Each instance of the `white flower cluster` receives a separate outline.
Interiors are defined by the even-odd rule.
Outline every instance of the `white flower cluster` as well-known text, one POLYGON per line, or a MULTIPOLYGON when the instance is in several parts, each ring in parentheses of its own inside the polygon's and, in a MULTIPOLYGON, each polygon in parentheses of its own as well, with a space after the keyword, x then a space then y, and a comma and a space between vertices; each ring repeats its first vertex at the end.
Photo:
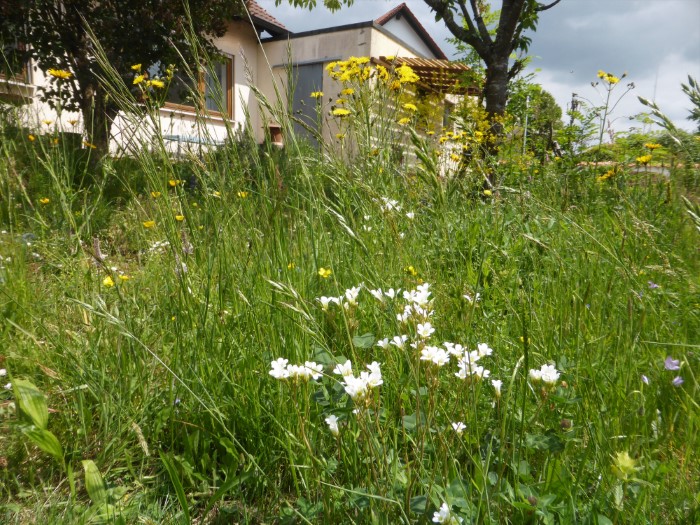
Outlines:
POLYGON ((289 379, 308 381, 310 378, 315 380, 321 377, 323 372, 323 366, 314 362, 307 361, 302 365, 297 365, 289 364, 288 360, 283 358, 279 358, 271 362, 271 369, 268 373, 276 379, 284 380, 289 379))
POLYGON ((392 211, 400 211, 402 207, 397 200, 392 199, 385 197, 381 197, 381 203, 382 210, 389 212, 392 211))
POLYGON ((352 368, 352 363, 348 360, 343 364, 338 364, 332 373, 339 375, 343 378, 341 382, 347 394, 356 402, 363 401, 371 390, 383 384, 383 380, 380 368, 381 364, 375 361, 367 366, 368 371, 361 371, 359 376, 354 376, 352 368))
POLYGON ((333 304, 340 306, 341 304, 346 310, 350 308, 358 305, 358 299, 361 289, 365 286, 362 282, 358 286, 347 289, 343 295, 335 297, 336 296, 329 297, 323 296, 316 299, 321 303, 321 307, 324 312, 329 310, 330 305, 333 304))
MULTIPOLYGON (((459 371, 454 375, 461 379, 465 379, 471 376, 480 379, 490 377, 490 371, 482 366, 477 364, 482 357, 489 356, 494 352, 486 343, 479 343, 476 350, 469 351, 468 349, 463 349, 461 357, 460 355, 457 362, 459 371)), ((462 345, 455 345, 452 351, 455 352, 457 347, 462 345)))
POLYGON ((554 366, 545 364, 541 366, 540 370, 534 369, 529 369, 529 375, 530 379, 535 383, 539 382, 541 381, 550 386, 554 386, 557 382, 560 376, 560 374, 554 366))

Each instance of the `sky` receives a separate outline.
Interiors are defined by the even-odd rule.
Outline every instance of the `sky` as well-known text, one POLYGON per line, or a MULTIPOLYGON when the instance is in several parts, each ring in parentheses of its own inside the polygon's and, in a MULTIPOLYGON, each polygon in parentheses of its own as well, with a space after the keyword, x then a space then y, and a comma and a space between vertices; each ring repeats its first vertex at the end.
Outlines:
MULTIPOLYGON (((627 74, 613 92, 613 103, 624 92, 628 83, 634 83, 635 88, 622 98, 612 115, 614 130, 621 131, 632 127, 641 128, 642 124, 629 118, 645 110, 636 97, 641 96, 655 101, 662 110, 678 126, 688 130, 696 129, 694 123, 686 119, 691 104, 681 89, 681 83, 688 83, 688 74, 700 81, 700 0, 562 0, 556 7, 541 13, 537 31, 528 35, 533 39, 528 54, 533 57, 528 72, 536 72, 535 81, 554 96, 565 111, 574 92, 596 104, 601 102, 600 95, 591 85, 600 69, 620 76, 627 74)), ((293 32, 297 32, 372 20, 400 4, 402 0, 355 0, 351 7, 345 7, 334 13, 319 5, 311 11, 290 6, 286 0, 276 7, 275 0, 257 0, 261 5, 293 32)), ((446 41, 451 35, 441 22, 436 21, 428 6, 421 0, 405 0, 407 5, 449 58, 457 59, 456 48, 446 41)), ((500 8, 501 1, 492 1, 494 8, 500 8)))

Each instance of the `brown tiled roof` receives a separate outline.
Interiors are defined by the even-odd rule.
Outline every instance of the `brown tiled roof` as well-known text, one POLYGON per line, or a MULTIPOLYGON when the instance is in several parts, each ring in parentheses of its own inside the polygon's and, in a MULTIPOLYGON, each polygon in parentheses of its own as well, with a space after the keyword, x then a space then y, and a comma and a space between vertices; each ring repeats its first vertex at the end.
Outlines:
POLYGON ((262 7, 254 0, 248 0, 246 3, 247 8, 253 21, 263 29, 267 31, 274 36, 282 34, 289 34, 290 32, 287 28, 262 7))
POLYGON ((447 60, 447 57, 436 42, 432 38, 405 3, 402 3, 389 11, 375 20, 376 25, 383 26, 398 14, 401 13, 407 20, 416 32, 424 41, 438 59, 447 60))
POLYGON ((471 69, 467 64, 441 59, 433 59, 401 57, 387 57, 381 56, 374 61, 388 67, 397 67, 403 65, 410 66, 420 79, 418 83, 424 87, 439 93, 464 94, 473 94, 477 92, 475 86, 464 84, 460 77, 471 69))

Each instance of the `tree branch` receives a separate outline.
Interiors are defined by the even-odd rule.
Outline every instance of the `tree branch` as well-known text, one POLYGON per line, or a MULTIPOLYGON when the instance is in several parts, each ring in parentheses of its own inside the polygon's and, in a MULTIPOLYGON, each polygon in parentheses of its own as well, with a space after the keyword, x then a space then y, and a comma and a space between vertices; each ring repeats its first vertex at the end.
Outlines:
POLYGON ((449 31, 459 40, 472 46, 483 60, 489 53, 489 46, 481 39, 469 17, 466 18, 468 29, 465 29, 455 21, 453 12, 449 3, 443 0, 423 0, 444 22, 449 31))
POLYGON ((536 7, 536 11, 539 12, 545 11, 557 5, 562 0, 555 0, 555 1, 548 5, 540 4, 536 7))
MULTIPOLYGON (((492 40, 487 28, 485 24, 476 0, 470 0, 471 7, 474 13, 474 18, 477 24, 479 32, 483 41, 488 45, 492 44, 492 40)), ((464 2, 460 2, 461 5, 464 2)))

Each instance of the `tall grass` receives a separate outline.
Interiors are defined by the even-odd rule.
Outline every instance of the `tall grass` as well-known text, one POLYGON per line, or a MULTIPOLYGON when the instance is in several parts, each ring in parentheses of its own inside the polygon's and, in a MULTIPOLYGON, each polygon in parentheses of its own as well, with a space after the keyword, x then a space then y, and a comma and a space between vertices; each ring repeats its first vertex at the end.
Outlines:
MULTIPOLYGON (((285 120, 286 150, 258 144, 247 134, 199 157, 171 159, 154 116, 133 104, 124 88, 114 83, 114 94, 140 122, 150 121, 155 146, 105 163, 103 178, 85 185, 73 151, 51 146, 50 135, 28 142, 26 132, 4 123, 0 160, 2 231, 0 238, 0 364, 12 384, 26 378, 47 397, 50 429, 63 447, 63 462, 53 461, 31 438, 31 425, 13 387, 0 392, 1 515, 7 523, 185 523, 424 523, 441 519, 479 523, 690 523, 698 517, 698 303, 697 236, 674 179, 636 183, 630 171, 603 185, 589 169, 559 160, 539 166, 520 158, 504 158, 497 188, 477 196, 468 175, 446 177, 435 164, 399 164, 390 155, 395 135, 351 158, 306 150, 285 120), (494 350, 479 361, 491 374, 459 379, 455 356, 442 368, 421 357, 423 349, 456 342, 473 351, 483 342, 494 350), (380 362, 382 383, 353 401, 333 370, 350 359, 355 375, 380 362), (430 284, 423 312, 398 321, 407 301, 402 294, 377 300, 369 290, 415 290, 430 284), (317 380, 271 377, 272 361, 322 364, 317 380), (551 384, 539 381, 530 373, 550 363, 561 375, 551 384), (378 342, 402 335, 409 336, 403 348, 378 342), (319 297, 336 297, 324 311, 319 297), (337 417, 337 436, 325 420, 337 417), (436 330, 424 338, 425 320, 436 330), (503 381, 498 396, 491 379, 503 381), (351 287, 361 287, 355 304, 351 287)), ((414 147, 429 153, 439 142, 414 133, 414 147)), ((358 143, 367 144, 366 121, 358 126, 358 143)))

